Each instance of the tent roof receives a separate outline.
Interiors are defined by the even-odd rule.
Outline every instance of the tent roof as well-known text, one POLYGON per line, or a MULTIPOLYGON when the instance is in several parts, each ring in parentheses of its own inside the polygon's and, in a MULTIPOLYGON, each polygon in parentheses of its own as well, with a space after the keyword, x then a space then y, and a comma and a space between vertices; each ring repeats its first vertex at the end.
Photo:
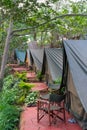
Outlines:
POLYGON ((15 58, 17 61, 17 59, 21 61, 21 62, 25 62, 26 51, 22 51, 22 50, 15 49, 14 56, 15 54, 15 58))
POLYGON ((46 48, 45 51, 48 64, 48 67, 51 74, 52 80, 55 81, 58 77, 62 76, 63 60, 63 58, 62 49, 60 48, 46 48))
POLYGON ((70 71, 72 75, 73 81, 77 92, 83 106, 86 112, 87 112, 87 99, 86 101, 87 97, 87 40, 68 40, 64 41, 65 53, 66 51, 66 53, 70 69, 70 71))
POLYGON ((44 49, 30 49, 30 51, 34 61, 35 66, 36 65, 38 71, 39 69, 41 71, 42 68, 43 58, 44 49))

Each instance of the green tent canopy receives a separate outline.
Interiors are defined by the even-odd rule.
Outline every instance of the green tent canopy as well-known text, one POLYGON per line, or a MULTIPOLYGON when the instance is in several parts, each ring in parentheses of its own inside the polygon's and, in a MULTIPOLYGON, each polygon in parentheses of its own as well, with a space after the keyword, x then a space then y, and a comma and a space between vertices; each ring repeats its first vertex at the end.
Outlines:
POLYGON ((15 49, 14 54, 14 58, 15 60, 19 60, 21 62, 25 62, 26 51, 15 49))
POLYGON ((87 129, 87 40, 65 40, 67 41, 63 41, 64 48, 63 63, 63 73, 62 84, 65 85, 67 93, 66 98, 66 107, 69 111, 73 113, 73 114, 76 118, 84 130, 87 129))

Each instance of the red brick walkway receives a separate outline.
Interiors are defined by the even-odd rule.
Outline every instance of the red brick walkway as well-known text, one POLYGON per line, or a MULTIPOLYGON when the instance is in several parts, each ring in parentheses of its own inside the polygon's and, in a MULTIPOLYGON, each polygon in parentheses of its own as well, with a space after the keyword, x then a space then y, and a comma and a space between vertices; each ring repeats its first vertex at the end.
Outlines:
MULTIPOLYGON (((80 126, 79 127, 78 123, 72 124, 74 123, 69 123, 68 120, 69 119, 72 117, 66 112, 66 123, 63 122, 59 120, 58 119, 56 124, 52 124, 51 126, 48 126, 48 118, 46 115, 38 124, 37 121, 37 108, 35 107, 25 107, 23 112, 21 113, 20 122, 20 130, 82 130, 80 126)), ((47 87, 45 83, 34 83, 35 85, 34 89, 33 87, 32 90, 33 91, 35 90, 36 91, 40 90, 39 91, 46 89, 47 89, 47 87)), ((35 78, 35 73, 33 73, 29 72, 28 74, 27 72, 27 78, 35 78)), ((14 71, 21 71, 28 70, 24 67, 25 68, 21 68, 23 67, 17 68, 17 65, 14 69, 14 71)))
MULTIPOLYGON (((37 121, 37 107, 25 107, 23 112, 21 113, 20 126, 20 130, 75 130, 73 129, 78 130, 82 130, 78 124, 78 123, 73 124, 68 122, 68 119, 71 119, 71 117, 66 111, 66 123, 63 122, 59 120, 58 119, 56 124, 52 124, 52 126, 48 126, 48 118, 47 116, 42 119, 38 124, 37 121)), ((40 90, 38 91, 46 90, 47 88, 47 87, 45 83, 32 83, 35 85, 32 89, 32 91, 36 91, 40 90)))
POLYGON ((42 91, 47 90, 48 86, 47 88, 47 85, 44 83, 37 82, 32 84, 34 84, 34 88, 33 86, 32 91, 42 91))
POLYGON ((56 124, 52 124, 50 127, 48 124, 48 120, 47 116, 42 119, 38 124, 37 121, 37 108, 35 107, 25 107, 24 111, 21 113, 20 128, 20 130, 82 130, 78 124, 79 123, 76 123, 72 124, 74 123, 69 123, 68 120, 69 119, 72 117, 66 112, 66 123, 62 122, 63 121, 58 120, 56 124))

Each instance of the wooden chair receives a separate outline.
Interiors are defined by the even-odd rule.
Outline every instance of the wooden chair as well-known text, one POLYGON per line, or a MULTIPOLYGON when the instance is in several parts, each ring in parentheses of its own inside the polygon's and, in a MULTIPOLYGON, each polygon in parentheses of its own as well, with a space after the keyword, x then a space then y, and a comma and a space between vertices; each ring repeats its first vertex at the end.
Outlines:
POLYGON ((65 110, 64 103, 65 95, 60 95, 53 93, 51 94, 44 95, 37 100, 37 122, 39 123, 40 120, 47 114, 48 114, 49 125, 51 125, 52 122, 56 123, 55 122, 57 118, 58 118, 63 121, 65 122, 65 110), (60 115, 61 112, 61 117, 60 115))

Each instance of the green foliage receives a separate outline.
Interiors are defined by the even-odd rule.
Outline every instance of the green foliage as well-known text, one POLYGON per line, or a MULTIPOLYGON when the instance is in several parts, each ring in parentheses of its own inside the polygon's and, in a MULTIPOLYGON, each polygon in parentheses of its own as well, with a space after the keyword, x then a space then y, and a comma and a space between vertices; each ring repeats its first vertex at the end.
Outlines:
POLYGON ((0 37, 0 47, 2 47, 2 49, 0 52, 3 50, 4 44, 2 44, 5 38, 6 34, 5 32, 8 26, 9 20, 10 18, 13 19, 14 24, 13 33, 14 31, 14 36, 12 39, 10 49, 10 55, 11 55, 13 50, 18 47, 23 48, 28 47, 25 44, 29 37, 33 37, 34 40, 34 32, 37 32, 38 38, 37 36, 37 41, 38 39, 39 43, 43 44, 43 42, 46 44, 53 42, 53 43, 53 44, 58 43, 59 38, 62 34, 62 38, 64 36, 68 38, 72 38, 75 35, 81 35, 86 33, 87 19, 87 17, 79 16, 75 17, 71 16, 61 17, 58 18, 58 16, 60 16, 68 14, 87 14, 87 0, 75 2, 67 0, 67 2, 65 0, 63 3, 61 0, 50 0, 45 3, 39 3, 36 1, 23 1, 23 5, 24 6, 18 6, 21 5, 20 2, 21 1, 16 0, 16 2, 14 1, 9 0, 9 2, 5 0, 1 0, 0 3, 1 12, 0 15, 1 24, 0 37), (51 39, 49 35, 43 35, 42 38, 41 37, 41 33, 40 35, 38 34, 42 32, 47 33, 47 32, 51 34, 52 31, 56 32, 58 36, 57 38, 56 35, 53 39, 55 40, 54 43, 51 39), (55 8, 56 9, 51 9, 53 8, 49 5, 53 3, 55 3, 55 8), (55 2, 57 1, 57 5, 55 2), (29 35, 28 37, 25 35, 29 35), (67 4, 66 6, 66 2, 67 4), (3 23, 2 21, 3 19, 3 23), (3 40, 2 38, 3 36, 3 40), (41 40, 39 39, 41 38, 41 40), (29 29, 26 29, 27 28, 29 29))
POLYGON ((18 88, 16 82, 14 84, 15 79, 14 79, 13 75, 11 75, 7 76, 5 79, 4 77, 3 83, 3 87, 1 92, 0 93, 0 130, 14 130, 18 128, 19 121, 20 117, 20 109, 21 111, 20 107, 18 107, 16 106, 16 102, 18 99, 18 95, 19 93, 18 88))
POLYGON ((22 73, 17 72, 15 73, 15 77, 19 79, 20 80, 26 81, 27 79, 25 70, 24 72, 20 72, 22 73))
POLYGON ((20 93, 16 102, 16 104, 21 105, 23 105, 24 104, 25 96, 22 92, 21 95, 20 93))
POLYGON ((42 71, 38 71, 36 75, 36 77, 40 80, 42 80, 43 76, 41 72, 42 71))
POLYGON ((33 86, 34 88, 34 84, 27 83, 23 81, 20 81, 18 85, 20 88, 25 89, 27 90, 25 91, 29 91, 33 86))
POLYGON ((60 90, 60 92, 62 95, 65 94, 65 87, 62 87, 60 90))
POLYGON ((9 75, 5 77, 3 81, 3 90, 6 89, 12 88, 11 87, 14 81, 14 79, 13 75, 9 75))
POLYGON ((61 82, 62 78, 60 77, 58 77, 54 82, 54 84, 61 84, 61 82))
POLYGON ((5 77, 9 74, 11 73, 12 69, 12 67, 10 66, 6 66, 4 74, 4 78, 5 77))
POLYGON ((18 84, 19 92, 19 97, 18 95, 19 99, 17 100, 17 104, 23 104, 25 99, 27 95, 30 91, 33 86, 34 88, 34 84, 27 83, 21 80, 18 84))
POLYGON ((1 100, 4 104, 4 102, 10 104, 15 104, 16 102, 17 99, 18 101, 18 95, 17 97, 18 93, 18 89, 16 88, 12 88, 10 89, 6 89, 2 91, 1 98, 1 100))
POLYGON ((3 86, 2 91, 0 97, 1 95, 1 100, 0 98, 1 102, 5 103, 4 102, 11 105, 13 104, 17 104, 16 103, 20 95, 19 88, 18 87, 18 83, 16 79, 15 79, 13 75, 11 75, 7 76, 6 78, 4 78, 3 82, 3 86))
POLYGON ((38 92, 35 91, 30 93, 26 96, 25 100, 25 104, 28 105, 35 104, 36 102, 36 100, 38 96, 38 92))
POLYGON ((0 130, 14 130, 18 127, 20 115, 20 109, 17 107, 9 104, 3 103, 0 102, 0 130))

